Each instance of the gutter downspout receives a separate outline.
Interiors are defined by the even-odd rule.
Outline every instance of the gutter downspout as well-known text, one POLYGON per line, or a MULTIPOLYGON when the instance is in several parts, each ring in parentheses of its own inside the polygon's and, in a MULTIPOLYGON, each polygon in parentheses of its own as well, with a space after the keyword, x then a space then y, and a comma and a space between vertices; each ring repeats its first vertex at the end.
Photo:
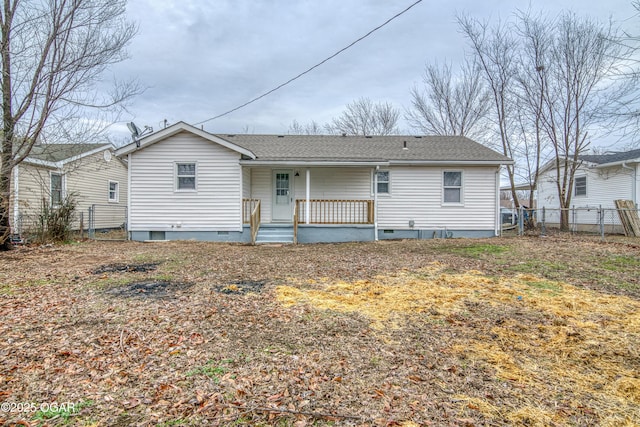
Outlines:
POLYGON ((632 171, 632 201, 637 207, 637 166, 636 168, 628 166, 626 162, 623 162, 621 166, 622 166, 623 169, 627 169, 632 171))
POLYGON ((374 219, 373 217, 374 223, 374 241, 378 241, 378 221, 377 223, 378 217, 378 195, 377 186, 378 182, 377 178, 377 174, 379 170, 379 166, 376 166, 374 172, 374 219))
POLYGON ((127 188, 127 232, 128 240, 131 240, 132 235, 130 234, 132 233, 130 229, 131 221, 131 203, 132 199, 131 194, 131 187, 132 179, 131 181, 132 169, 132 155, 130 152, 127 156, 127 173, 128 177, 127 188))

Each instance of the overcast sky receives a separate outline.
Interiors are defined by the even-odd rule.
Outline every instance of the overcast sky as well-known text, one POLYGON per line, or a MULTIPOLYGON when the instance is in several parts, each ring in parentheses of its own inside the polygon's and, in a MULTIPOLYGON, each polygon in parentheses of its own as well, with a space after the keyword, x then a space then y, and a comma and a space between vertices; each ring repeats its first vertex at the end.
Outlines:
MULTIPOLYGON (((139 24, 139 31, 129 49, 130 59, 111 69, 117 79, 137 78, 147 90, 133 101, 127 121, 132 120, 141 128, 147 125, 159 130, 165 119, 171 124, 180 121, 196 124, 238 106, 286 81, 336 52, 412 4, 416 0, 214 0, 128 0, 128 15, 139 24)), ((403 111, 410 103, 410 88, 419 84, 426 63, 449 61, 456 65, 465 54, 465 41, 454 21, 457 13, 465 13, 480 19, 508 19, 518 7, 527 7, 525 2, 492 0, 424 0, 406 13, 354 46, 298 80, 247 107, 221 118, 206 123, 203 129, 215 133, 285 133, 293 120, 305 123, 314 120, 322 124, 339 115, 347 104, 360 97, 367 97, 374 101, 388 101, 403 111)), ((567 9, 605 21, 611 18, 631 30, 640 29, 640 19, 633 19, 635 13, 630 0, 537 0, 532 2, 532 10, 554 14, 567 9)), ((124 121, 112 127, 115 142, 129 141, 124 121)), ((400 126, 409 133, 409 127, 403 122, 400 126)))

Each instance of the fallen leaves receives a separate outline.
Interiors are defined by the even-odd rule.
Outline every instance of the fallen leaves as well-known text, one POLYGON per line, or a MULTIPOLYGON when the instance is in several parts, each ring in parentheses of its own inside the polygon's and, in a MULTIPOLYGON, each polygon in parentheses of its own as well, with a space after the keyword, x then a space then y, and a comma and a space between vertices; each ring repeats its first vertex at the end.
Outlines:
MULTIPOLYGON (((76 245, 30 248, 7 254, 0 261, 0 402, 85 402, 73 420, 80 425, 220 425, 243 424, 416 426, 421 425, 564 424, 600 424, 640 420, 638 413, 637 340, 637 298, 622 299, 606 293, 585 291, 570 299, 571 287, 530 273, 522 276, 495 274, 496 265, 450 254, 443 245, 461 246, 464 241, 414 241, 362 244, 259 247, 176 241, 161 245, 89 242, 76 245), (572 379, 544 369, 567 357, 574 358, 572 379), (627 412, 615 419, 600 404, 603 398, 615 398, 615 406, 627 412), (618 377, 606 376, 594 360, 606 360, 619 366, 618 377), (284 306, 276 298, 276 289, 291 288, 291 302, 284 306), (326 306, 315 306, 310 294, 329 301, 326 306), (570 350, 557 359, 551 350, 560 346, 570 350), (538 353, 549 359, 546 363, 530 364, 538 353), (589 398, 574 385, 591 388, 589 398), (617 334, 605 341, 602 330, 617 334), (594 378, 584 383, 581 371, 594 378)), ((577 252, 639 254, 636 248, 572 244, 577 252)), ((2 413, 2 423, 32 425, 32 414, 2 413)), ((553 252, 568 245, 557 241, 537 250, 545 256, 569 256, 553 252)), ((62 418, 48 420, 47 425, 63 425, 62 418)))

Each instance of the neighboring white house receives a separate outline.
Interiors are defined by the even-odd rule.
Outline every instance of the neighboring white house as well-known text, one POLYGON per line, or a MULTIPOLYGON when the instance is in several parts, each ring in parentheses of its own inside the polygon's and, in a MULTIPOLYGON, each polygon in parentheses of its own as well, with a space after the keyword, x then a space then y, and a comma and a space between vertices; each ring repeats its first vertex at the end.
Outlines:
MULTIPOLYGON (((572 192, 572 198, 571 207, 577 211, 576 220, 577 224, 597 224, 597 210, 601 208, 615 210, 614 200, 630 200, 637 205, 640 194, 638 186, 638 175, 640 171, 640 150, 598 155, 579 155, 580 164, 576 170, 572 192)), ((547 221, 553 223, 557 215, 552 211, 560 208, 557 186, 556 169, 550 162, 543 170, 538 181, 537 192, 539 206, 550 210, 547 214, 547 221)), ((611 214, 612 222, 615 217, 611 214)))
POLYGON ((119 149, 116 154, 126 159, 129 166, 129 232, 133 240, 164 240, 187 239, 252 242, 251 217, 253 212, 254 231, 261 223, 259 240, 315 242, 361 241, 391 238, 480 237, 496 236, 499 232, 499 185, 501 165, 513 163, 509 158, 464 137, 365 136, 215 135, 181 122, 119 149))
POLYGON ((73 195, 77 205, 76 209, 77 217, 72 227, 88 229, 89 208, 95 205, 101 207, 95 210, 99 215, 95 220, 95 228, 119 228, 126 219, 128 179, 127 166, 122 160, 114 155, 114 147, 110 144, 47 144, 34 146, 29 156, 13 169, 12 183, 13 189, 10 203, 13 220, 13 230, 15 234, 26 233, 36 224, 45 204, 54 208, 62 202, 67 195, 73 195))

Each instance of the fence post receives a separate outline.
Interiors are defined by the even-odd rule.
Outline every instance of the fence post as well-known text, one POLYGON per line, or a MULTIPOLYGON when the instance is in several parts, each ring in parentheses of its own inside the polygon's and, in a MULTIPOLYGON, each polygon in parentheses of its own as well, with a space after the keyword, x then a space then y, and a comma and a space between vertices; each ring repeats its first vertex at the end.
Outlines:
POLYGON ((95 205, 91 205, 88 210, 89 214, 88 229, 88 236, 91 240, 95 238, 95 229, 94 225, 95 219, 95 205))
POLYGON ((605 218, 604 220, 605 214, 605 212, 601 204, 599 208, 600 230, 601 238, 604 242, 604 226, 605 218))
POLYGON ((521 237, 524 233, 524 210, 523 206, 519 206, 518 213, 518 233, 521 237))

